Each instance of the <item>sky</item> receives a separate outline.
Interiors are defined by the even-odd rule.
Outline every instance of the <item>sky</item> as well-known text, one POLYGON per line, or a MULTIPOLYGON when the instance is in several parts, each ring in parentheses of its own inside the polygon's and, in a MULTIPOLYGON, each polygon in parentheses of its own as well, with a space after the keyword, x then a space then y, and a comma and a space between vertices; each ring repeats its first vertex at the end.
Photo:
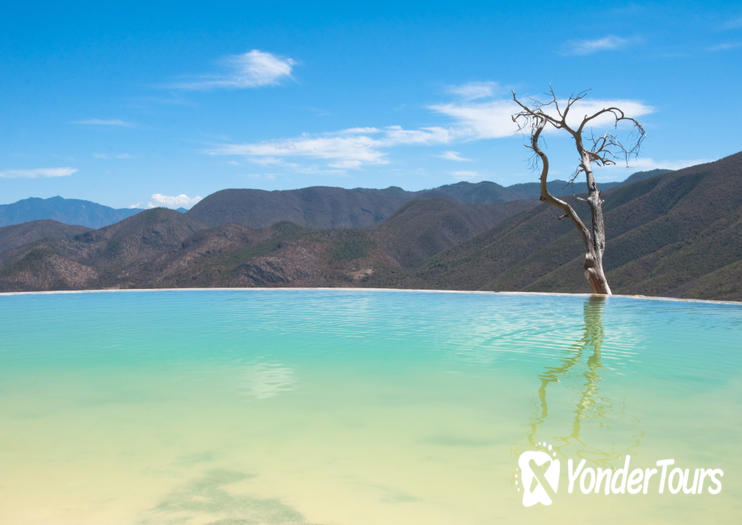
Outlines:
MULTIPOLYGON (((524 136, 513 127, 512 90, 525 100, 543 99, 551 85, 560 99, 589 88, 586 108, 617 104, 640 121, 648 133, 638 159, 598 171, 598 181, 621 180, 636 171, 662 167, 674 169, 726 156, 742 149, 738 124, 742 119, 742 6, 738 2, 626 3, 604 2, 282 2, 128 2, 113 6, 100 2, 3 3, 0 35, 0 205, 32 196, 82 198, 115 207, 191 206, 201 198, 224 188, 290 189, 316 185, 380 188, 394 186, 415 190, 459 182, 489 180, 505 185, 538 180, 524 136)), ((553 178, 569 178, 578 162, 574 147, 567 138, 552 132, 545 137, 553 178)))

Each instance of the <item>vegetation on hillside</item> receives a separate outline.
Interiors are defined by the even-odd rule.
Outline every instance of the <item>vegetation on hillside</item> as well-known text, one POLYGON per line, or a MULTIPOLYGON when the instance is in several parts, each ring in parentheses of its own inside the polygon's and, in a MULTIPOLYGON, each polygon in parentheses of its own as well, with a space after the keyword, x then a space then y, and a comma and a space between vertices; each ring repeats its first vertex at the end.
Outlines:
MULTIPOLYGON (((343 286, 579 292, 589 291, 582 275, 580 243, 570 223, 555 220, 558 211, 532 200, 490 204, 473 204, 438 198, 425 198, 402 203, 401 207, 374 228, 328 229, 307 228, 284 220, 262 229, 238 224, 208 224, 191 215, 164 209, 147 210, 110 226, 93 230, 44 221, 0 229, 0 291, 112 288, 255 286, 343 286)), ((636 179, 607 191, 605 208, 608 245, 604 266, 616 293, 742 300, 742 152, 713 163, 636 179)), ((588 211, 571 196, 568 200, 580 214, 588 211)))

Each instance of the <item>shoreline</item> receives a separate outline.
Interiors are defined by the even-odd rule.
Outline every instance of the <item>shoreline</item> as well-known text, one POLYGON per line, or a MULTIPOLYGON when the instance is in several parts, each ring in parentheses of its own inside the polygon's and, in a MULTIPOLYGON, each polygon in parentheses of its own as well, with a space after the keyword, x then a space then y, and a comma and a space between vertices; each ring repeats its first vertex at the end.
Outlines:
MULTIPOLYGON (((320 291, 352 291, 430 293, 515 295, 540 296, 591 297, 592 293, 544 292, 501 291, 466 290, 409 289, 393 288, 336 287, 201 287, 199 288, 119 288, 97 289, 6 292, 0 292, 0 297, 6 296, 29 295, 72 294, 95 293, 134 292, 177 292, 200 291, 320 291)), ((658 301, 687 302, 717 304, 724 304, 742 306, 742 301, 703 299, 692 299, 657 296, 615 294, 607 297, 625 298, 658 301)))

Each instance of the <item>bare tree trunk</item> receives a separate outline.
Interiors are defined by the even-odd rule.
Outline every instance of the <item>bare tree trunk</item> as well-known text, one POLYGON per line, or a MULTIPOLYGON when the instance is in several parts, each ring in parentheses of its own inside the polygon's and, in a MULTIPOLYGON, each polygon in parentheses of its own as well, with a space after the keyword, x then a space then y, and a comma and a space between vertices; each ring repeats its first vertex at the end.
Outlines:
POLYGON ((585 276, 594 294, 612 295, 603 267, 603 255, 605 251, 606 242, 604 220, 602 207, 603 201, 595 181, 590 162, 589 154, 584 149, 581 153, 582 159, 582 167, 585 172, 588 190, 588 196, 586 200, 591 210, 591 229, 590 242, 585 254, 584 270, 585 276))
MULTIPOLYGON (((573 223, 583 239, 585 249, 584 274, 594 294, 611 295, 611 290, 603 269, 602 259, 605 248, 605 233, 602 206, 603 202, 600 196, 589 161, 589 154, 584 151, 580 151, 583 160, 582 165, 586 175, 588 188, 588 196, 586 200, 591 210, 591 229, 587 227, 569 203, 552 195, 548 190, 547 182, 549 169, 549 159, 539 146, 539 138, 541 133, 546 125, 546 121, 542 121, 536 128, 531 137, 531 148, 540 158, 542 165, 542 171, 540 177, 540 200, 563 211, 561 219, 569 218, 573 223)), ((578 143, 578 151, 582 145, 578 143)))

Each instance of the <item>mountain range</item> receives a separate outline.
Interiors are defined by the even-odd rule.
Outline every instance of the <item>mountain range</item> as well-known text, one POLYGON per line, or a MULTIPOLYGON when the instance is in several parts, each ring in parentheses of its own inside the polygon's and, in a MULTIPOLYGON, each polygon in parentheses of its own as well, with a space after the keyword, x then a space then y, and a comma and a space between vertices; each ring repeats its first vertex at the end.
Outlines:
POLYGON ((21 200, 11 204, 0 205, 0 226, 7 226, 31 221, 44 220, 52 220, 67 224, 84 226, 90 228, 100 228, 115 223, 142 211, 141 209, 116 209, 93 202, 79 199, 67 199, 57 196, 45 199, 33 197, 21 200))
MULTIPOLYGON (((208 225, 232 223, 258 228, 266 227, 281 221, 288 221, 311 228, 347 228, 372 226, 391 216, 403 203, 420 198, 441 198, 476 204, 490 204, 525 199, 538 199, 539 190, 538 183, 519 184, 507 187, 491 182, 470 183, 461 182, 428 190, 413 192, 394 187, 384 189, 320 187, 312 187, 295 190, 268 191, 249 189, 229 189, 216 192, 195 205, 189 214, 208 225)), ((58 196, 50 198, 28 198, 9 204, 0 205, 0 227, 47 219, 63 223, 97 229, 113 224, 142 211, 136 208, 117 209, 86 200, 64 198, 58 196)), ((557 180, 550 183, 550 192, 560 196, 573 194, 576 186, 564 181, 557 180)), ((613 182, 602 185, 605 189, 620 184, 613 182)), ((643 176, 654 172, 639 172, 631 177, 643 176)), ((182 208, 177 211, 188 212, 182 208)))
MULTIPOLYGON (((538 185, 527 184, 505 187, 492 183, 460 183, 412 193, 395 187, 377 190, 315 187, 289 191, 225 190, 209 195, 185 214, 165 209, 149 209, 102 228, 91 229, 44 220, 0 229, 0 287, 1 291, 106 288, 249 286, 340 286, 588 292, 582 273, 582 242, 570 223, 558 220, 558 211, 538 202, 538 185)), ((601 184, 605 204, 607 237, 606 271, 615 293, 741 300, 742 292, 742 152, 720 160, 675 171, 660 170, 635 174, 622 183, 601 184)), ((572 196, 576 187, 557 180, 551 183, 552 192, 571 200, 580 214, 588 210, 572 196)))

